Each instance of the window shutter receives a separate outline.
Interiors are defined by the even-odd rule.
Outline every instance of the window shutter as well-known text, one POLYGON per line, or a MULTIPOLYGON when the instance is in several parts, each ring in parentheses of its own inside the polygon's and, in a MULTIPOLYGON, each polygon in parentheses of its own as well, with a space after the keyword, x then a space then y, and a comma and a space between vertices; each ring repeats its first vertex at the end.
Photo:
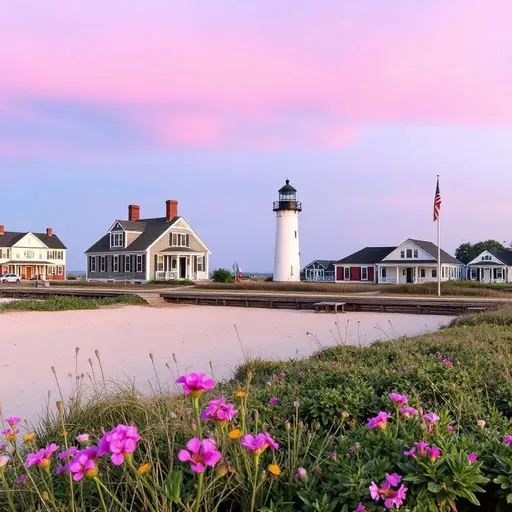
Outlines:
POLYGON ((123 273, 125 272, 125 259, 124 255, 120 255, 119 258, 120 258, 119 265, 119 271, 123 273))
POLYGON ((189 242, 189 234, 186 234, 186 247, 190 247, 189 242))
POLYGON ((142 256, 142 272, 145 272, 146 268, 145 269, 146 263, 146 256, 144 253, 142 256))

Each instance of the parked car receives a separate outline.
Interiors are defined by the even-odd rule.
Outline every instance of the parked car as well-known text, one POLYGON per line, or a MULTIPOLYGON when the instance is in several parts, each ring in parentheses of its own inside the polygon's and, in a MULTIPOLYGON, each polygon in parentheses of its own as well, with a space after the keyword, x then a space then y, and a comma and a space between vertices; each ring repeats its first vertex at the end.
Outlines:
POLYGON ((8 273, 6 274, 0 275, 0 283, 19 283, 21 279, 20 278, 17 274, 8 273))

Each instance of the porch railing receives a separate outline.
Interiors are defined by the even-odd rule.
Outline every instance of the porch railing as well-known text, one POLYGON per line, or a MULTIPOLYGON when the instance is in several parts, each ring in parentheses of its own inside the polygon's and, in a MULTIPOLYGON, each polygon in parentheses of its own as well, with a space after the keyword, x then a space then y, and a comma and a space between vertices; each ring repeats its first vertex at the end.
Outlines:
MULTIPOLYGON (((178 271, 155 271, 155 281, 162 281, 179 280, 178 271)), ((187 277, 182 279, 189 279, 193 281, 203 281, 208 279, 208 273, 200 271, 201 272, 193 273, 187 277)))

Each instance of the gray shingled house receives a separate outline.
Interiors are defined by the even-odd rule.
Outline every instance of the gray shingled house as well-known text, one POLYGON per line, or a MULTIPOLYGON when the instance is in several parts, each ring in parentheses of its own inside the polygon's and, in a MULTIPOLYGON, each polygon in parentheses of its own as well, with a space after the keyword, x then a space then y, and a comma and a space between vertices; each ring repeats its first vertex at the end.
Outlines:
POLYGON ((86 277, 88 281, 131 281, 143 283, 151 281, 186 280, 200 281, 209 279, 209 257, 211 253, 206 245, 184 219, 178 215, 178 201, 168 200, 166 204, 166 213, 164 217, 141 219, 139 205, 129 205, 128 210, 128 220, 115 220, 106 233, 86 251, 86 277))

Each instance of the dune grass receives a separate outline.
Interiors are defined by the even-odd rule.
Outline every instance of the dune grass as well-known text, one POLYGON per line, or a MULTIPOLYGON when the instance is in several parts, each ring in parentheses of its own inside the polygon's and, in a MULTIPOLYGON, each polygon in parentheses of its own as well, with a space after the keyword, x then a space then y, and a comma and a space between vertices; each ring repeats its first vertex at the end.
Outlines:
POLYGON ((125 295, 121 296, 101 298, 97 299, 93 298, 68 297, 54 296, 41 300, 27 299, 15 300, 0 304, 0 312, 21 311, 53 311, 76 310, 85 310, 98 309, 102 307, 121 305, 139 305, 143 304, 142 299, 136 295, 125 295))

